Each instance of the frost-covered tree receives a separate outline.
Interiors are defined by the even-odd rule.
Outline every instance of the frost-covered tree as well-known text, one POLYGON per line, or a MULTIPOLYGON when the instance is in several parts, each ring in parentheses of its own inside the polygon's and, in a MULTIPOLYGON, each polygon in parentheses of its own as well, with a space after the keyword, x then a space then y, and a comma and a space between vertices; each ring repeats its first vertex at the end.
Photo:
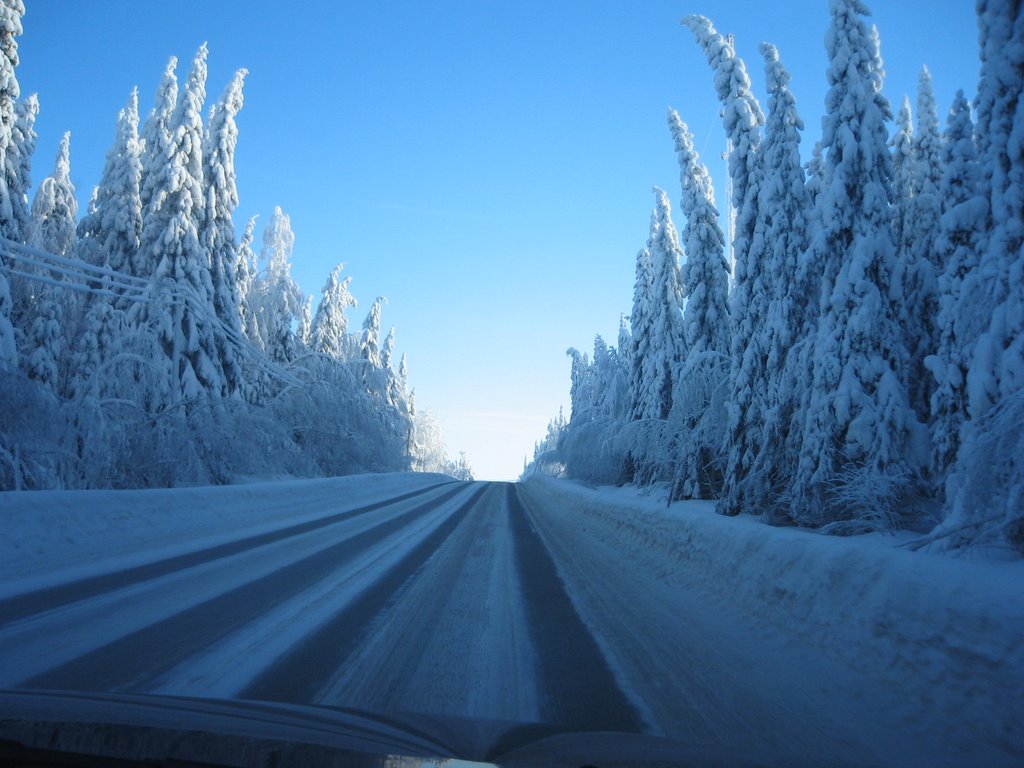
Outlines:
POLYGON ((140 239, 140 263, 155 265, 147 302, 134 304, 128 315, 135 328, 151 327, 156 335, 159 362, 166 388, 160 405, 168 406, 209 395, 222 396, 227 389, 213 330, 217 320, 213 310, 213 295, 208 256, 200 240, 206 212, 205 206, 202 145, 203 141, 202 111, 207 73, 207 49, 204 43, 197 53, 187 80, 170 121, 170 139, 163 147, 161 162, 152 167, 145 183, 151 194, 140 239))
POLYGON ((396 340, 395 335, 395 328, 391 327, 383 343, 381 350, 381 366, 385 369, 391 369, 392 365, 396 340))
POLYGON ((77 201, 74 187, 70 177, 70 133, 66 132, 61 139, 52 175, 42 180, 33 200, 32 209, 32 230, 31 244, 37 248, 60 255, 68 255, 74 246, 77 217, 77 201))
POLYGON ((236 72, 220 99, 211 109, 205 136, 203 155, 206 202, 200 241, 209 258, 213 307, 218 322, 213 327, 214 339, 228 394, 240 393, 244 385, 238 342, 241 329, 239 319, 241 300, 235 271, 238 258, 233 216, 239 202, 234 160, 238 131, 235 119, 243 104, 243 85, 247 70, 241 69, 236 72))
POLYGON ((139 246, 142 228, 142 209, 140 196, 141 174, 141 146, 138 135, 138 107, 137 90, 133 90, 125 106, 118 114, 114 142, 107 155, 103 171, 88 212, 77 226, 79 258, 89 263, 130 274, 139 246))
POLYGON ((860 0, 830 0, 831 23, 826 36, 829 87, 823 129, 824 186, 818 199, 809 256, 822 274, 820 316, 814 343, 811 389, 806 403, 802 450, 793 489, 793 517, 803 524, 821 525, 832 521, 891 515, 910 468, 908 446, 912 417, 901 376, 906 357, 898 316, 902 303, 897 282, 890 205, 892 166, 885 123, 891 118, 888 102, 881 93, 883 74, 876 33, 868 29, 861 17, 869 12, 860 0))
POLYGON ((925 360, 935 380, 935 390, 931 398, 931 469, 933 477, 941 481, 955 460, 960 444, 960 433, 967 414, 966 381, 968 365, 975 341, 982 332, 987 320, 973 309, 980 285, 979 244, 983 239, 988 203, 979 193, 979 169, 970 106, 962 92, 958 91, 948 114, 943 147, 943 174, 938 194, 942 209, 936 249, 944 268, 939 277, 939 306, 937 352, 925 360))
MULTIPOLYGON (((141 172, 141 145, 138 135, 138 109, 137 90, 133 90, 126 105, 118 114, 114 142, 108 153, 99 185, 95 189, 88 213, 78 224, 77 254, 79 258, 89 263, 119 272, 131 273, 139 246, 142 227, 142 214, 140 196, 141 172)), ((96 279, 96 287, 103 291, 85 296, 84 317, 79 337, 75 340, 69 394, 76 397, 88 394, 114 394, 116 389, 99 378, 104 365, 125 342, 126 324, 124 312, 130 303, 116 300, 118 288, 108 276, 96 279)))
MULTIPOLYGON (((25 10, 22 0, 5 0, 0 5, 0 167, 7 168, 7 157, 12 145, 12 127, 17 119, 15 103, 21 92, 15 73, 18 57, 16 37, 22 33, 21 19, 25 10)), ((3 257, 0 255, 0 370, 6 367, 14 367, 19 364, 14 329, 11 319, 14 309, 8 281, 3 269, 3 257)), ((11 191, 5 176, 0 182, 0 235, 13 239, 21 239, 11 199, 11 191)))
MULTIPOLYGON (((735 221, 733 254, 736 265, 735 281, 740 291, 746 279, 747 252, 753 240, 756 220, 759 178, 758 169, 758 149, 761 139, 761 128, 765 121, 761 108, 751 89, 751 84, 743 60, 737 56, 731 39, 722 36, 706 17, 691 14, 682 21, 688 27, 701 47, 715 76, 715 89, 722 106, 722 117, 729 147, 729 173, 732 184, 732 204, 735 221)), ((742 300, 737 300, 733 308, 742 308, 742 300)))
POLYGON ((920 421, 927 424, 930 408, 929 404, 935 381, 925 368, 925 358, 935 352, 938 344, 939 287, 937 282, 944 266, 935 245, 939 235, 939 220, 941 213, 939 190, 942 176, 941 143, 937 113, 929 71, 925 67, 920 74, 917 108, 917 126, 913 138, 911 159, 913 164, 911 196, 905 203, 906 212, 903 254, 907 266, 906 295, 909 364, 908 375, 910 401, 920 421))
POLYGON ((682 311, 682 287, 680 277, 680 259, 682 251, 671 215, 671 207, 667 196, 663 190, 654 187, 656 228, 653 232, 651 251, 654 273, 653 300, 648 351, 650 374, 644 383, 650 390, 650 401, 653 405, 652 415, 659 419, 666 419, 672 407, 674 384, 686 353, 682 311))
POLYGON ((279 363, 291 361, 295 355, 296 343, 293 327, 301 311, 303 299, 302 293, 291 274, 291 262, 295 238, 291 228, 290 217, 278 206, 264 231, 260 261, 263 265, 263 271, 250 295, 257 326, 261 335, 262 347, 270 359, 279 363))
POLYGON ((247 222, 239 243, 235 268, 236 281, 239 295, 239 325, 247 340, 262 350, 262 340, 258 325, 254 302, 256 285, 258 274, 257 258, 252 248, 255 232, 256 216, 252 216, 247 222))
POLYGON ((312 339, 312 296, 305 296, 302 302, 297 322, 295 337, 300 350, 307 350, 311 347, 312 339))
POLYGON ((721 424, 711 424, 720 414, 722 384, 727 380, 730 343, 730 322, 728 301, 729 267, 725 255, 724 237, 719 224, 710 175, 694 150, 691 133, 680 120, 673 130, 682 187, 681 211, 686 218, 682 238, 685 260, 681 269, 682 294, 684 303, 683 322, 686 356, 678 374, 670 422, 676 434, 677 465, 673 496, 677 498, 709 497, 719 491, 720 468, 716 468, 721 442, 721 424))
POLYGON ((681 234, 685 260, 681 269, 681 280, 685 305, 684 316, 685 340, 688 362, 710 353, 725 358, 730 347, 730 321, 728 301, 729 267, 725 257, 725 244, 714 199, 714 191, 710 175, 694 149, 691 135, 685 124, 680 121, 674 135, 681 174, 682 197, 681 210, 687 221, 681 234))
POLYGON ((649 387, 651 359, 651 348, 654 296, 654 270, 651 251, 657 232, 657 219, 652 212, 650 231, 647 246, 637 253, 633 302, 630 323, 632 331, 630 350, 630 366, 631 420, 639 420, 653 418, 654 406, 649 387))
POLYGON ((25 242, 31 234, 31 216, 28 193, 31 186, 31 163, 35 148, 37 135, 34 126, 39 110, 39 102, 36 94, 32 94, 16 103, 15 118, 11 133, 11 141, 6 154, 5 169, 8 190, 12 207, 12 219, 19 234, 15 239, 25 242))
POLYGON ((734 370, 732 378, 731 446, 719 508, 727 514, 742 511, 773 516, 785 478, 794 470, 796 462, 795 451, 786 452, 786 446, 799 441, 792 420, 797 407, 795 380, 807 370, 797 370, 805 328, 811 277, 799 259, 806 248, 807 217, 810 205, 800 154, 800 141, 803 124, 788 86, 790 78, 775 47, 764 43, 759 49, 764 57, 769 109, 760 150, 761 179, 751 261, 756 276, 750 283, 749 300, 758 304, 747 313, 747 323, 758 318, 746 331, 748 342, 738 370, 734 370))
POLYGON ((974 541, 1007 544, 1024 554, 1024 514, 1022 510, 1021 434, 1024 423, 1024 111, 1021 107, 1024 75, 1024 7, 1015 0, 978 0, 978 11, 982 61, 976 107, 976 134, 980 166, 979 193, 989 209, 984 234, 978 243, 979 265, 960 282, 960 316, 972 313, 986 324, 971 347, 966 389, 968 418, 963 424, 957 460, 946 482, 947 516, 937 532, 944 546, 953 547, 974 541))
POLYGON ((362 334, 360 342, 360 357, 365 360, 374 368, 382 368, 380 333, 381 335, 381 322, 382 306, 387 300, 383 297, 376 297, 362 325, 362 334))
POLYGON ((323 288, 322 297, 313 321, 312 334, 312 345, 314 350, 340 361, 346 359, 349 354, 349 342, 346 311, 357 304, 355 299, 349 291, 350 277, 340 278, 344 265, 339 263, 331 272, 323 288))
POLYGON ((909 97, 904 96, 896 120, 896 130, 890 142, 893 161, 893 182, 892 220, 894 245, 902 260, 907 259, 908 241, 908 220, 910 213, 910 207, 915 194, 915 167, 913 151, 914 138, 912 109, 909 97))
POLYGON ((19 62, 17 37, 23 32, 21 19, 25 11, 22 0, 5 0, 0 5, 0 169, 4 170, 3 184, 0 188, 0 234, 11 239, 20 240, 19 221, 15 215, 15 206, 11 198, 16 191, 10 188, 6 172, 8 165, 8 156, 14 143, 13 130, 17 120, 16 103, 20 95, 20 88, 15 72, 19 62))
MULTIPOLYGON (((27 374, 57 391, 62 391, 61 375, 65 344, 64 323, 68 309, 69 298, 60 286, 61 274, 40 268, 30 290, 24 293, 18 314, 20 327, 25 329, 23 344, 23 363, 27 374)), ((53 173, 40 183, 32 204, 32 234, 30 242, 34 247, 62 256, 69 255, 74 247, 77 207, 74 187, 70 177, 70 133, 65 133, 60 143, 53 173)))
MULTIPOLYGON (((177 57, 172 56, 168 61, 154 100, 154 104, 141 130, 140 137, 142 152, 142 169, 141 202, 144 210, 148 209, 153 195, 171 138, 173 116, 178 100, 178 84, 176 76, 177 57)), ((142 270, 136 273, 148 277, 150 272, 142 270)))
POLYGON ((968 378, 969 402, 972 419, 979 418, 992 406, 1024 386, 1024 113, 1019 104, 1024 83, 1024 10, 1015 0, 978 0, 978 10, 982 44, 982 66, 976 106, 979 157, 985 171, 981 192, 988 198, 991 224, 987 241, 982 243, 980 269, 983 297, 973 310, 989 319, 989 326, 976 342, 968 378))

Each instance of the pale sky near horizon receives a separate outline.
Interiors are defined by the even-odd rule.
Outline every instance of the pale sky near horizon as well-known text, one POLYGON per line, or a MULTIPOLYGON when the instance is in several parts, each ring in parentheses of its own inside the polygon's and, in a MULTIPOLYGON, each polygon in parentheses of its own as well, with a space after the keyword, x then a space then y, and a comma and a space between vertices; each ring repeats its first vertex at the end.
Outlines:
MULTIPOLYGON (((23 94, 38 92, 41 104, 33 181, 49 174, 60 135, 72 131, 72 176, 83 211, 113 138, 116 114, 136 84, 145 117, 169 56, 178 56, 181 81, 200 42, 210 44, 208 104, 219 95, 235 68, 248 68, 236 161, 241 202, 234 221, 239 232, 250 215, 260 214, 259 233, 277 204, 290 214, 295 235, 294 276, 315 301, 332 266, 342 260, 360 304, 349 320, 358 327, 375 296, 387 296, 383 325, 396 327, 398 353, 407 352, 418 405, 436 413, 453 456, 463 450, 480 479, 513 479, 561 405, 568 411, 569 346, 590 350, 595 332, 614 345, 621 313, 630 312, 635 254, 646 238, 654 184, 678 203, 678 171, 664 116, 668 106, 680 112, 711 170, 724 211, 724 138, 710 70, 680 19, 691 12, 707 15, 721 32, 732 32, 760 98, 764 92, 759 42, 778 45, 805 123, 805 151, 818 139, 826 86, 823 38, 828 22, 828 0, 766 3, 749 0, 400 0, 281 3, 268 0, 99 0, 93 3, 27 0, 18 74, 23 94)), ((880 32, 887 74, 885 92, 896 112, 904 93, 914 98, 921 64, 931 68, 941 121, 958 87, 972 98, 978 82, 977 25, 970 0, 868 0, 880 32)))

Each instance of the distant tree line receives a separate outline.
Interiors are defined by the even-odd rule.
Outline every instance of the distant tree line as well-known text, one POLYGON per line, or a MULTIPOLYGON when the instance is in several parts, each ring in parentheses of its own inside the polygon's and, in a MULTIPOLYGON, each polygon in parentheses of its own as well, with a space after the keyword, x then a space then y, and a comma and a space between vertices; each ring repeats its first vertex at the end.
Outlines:
POLYGON ((927 68, 921 71, 915 121, 907 98, 895 118, 884 95, 879 37, 861 0, 830 0, 826 112, 809 164, 801 163, 803 124, 776 48, 763 44, 767 114, 753 93, 745 64, 708 19, 693 15, 684 21, 709 60, 729 146, 731 269, 711 183, 684 122, 670 110, 668 122, 681 170, 683 230, 676 232, 666 194, 657 188, 648 242, 638 254, 632 314, 623 321, 616 349, 597 337, 592 358, 572 348, 571 417, 553 420, 528 469, 599 483, 669 483, 672 499, 715 499, 722 514, 750 513, 774 524, 794 524, 840 533, 908 527, 922 532, 928 545, 945 549, 983 542, 1024 553, 1024 112, 1024 7, 1009 0, 978 0, 981 74, 973 104, 957 92, 941 128, 927 68))
POLYGON ((21 99, 16 73, 23 0, 1 0, 0 19, 0 489, 71 487, 138 487, 226 481, 245 476, 302 476, 413 469, 470 475, 465 460, 450 462, 430 415, 416 411, 405 358, 394 360, 395 330, 382 334, 382 297, 375 300, 360 330, 349 331, 346 312, 356 305, 340 264, 330 273, 316 311, 290 275, 294 240, 288 216, 278 207, 265 228, 259 255, 254 250, 255 216, 237 237, 233 217, 238 204, 234 158, 246 70, 238 71, 205 116, 207 49, 201 46, 183 83, 178 84, 175 58, 170 59, 147 118, 141 123, 136 90, 117 117, 114 141, 84 217, 79 218, 71 170, 69 133, 60 142, 53 172, 39 183, 29 204, 39 102, 34 94, 21 99))

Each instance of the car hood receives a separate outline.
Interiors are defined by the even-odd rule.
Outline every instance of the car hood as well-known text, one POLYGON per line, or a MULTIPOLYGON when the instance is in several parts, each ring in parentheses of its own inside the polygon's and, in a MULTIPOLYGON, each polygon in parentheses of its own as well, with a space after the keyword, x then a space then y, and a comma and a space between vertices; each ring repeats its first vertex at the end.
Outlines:
POLYGON ((309 706, 260 701, 43 690, 0 690, 0 760, 57 766, 80 765, 84 756, 114 759, 117 765, 184 763, 201 766, 298 766, 335 765, 397 768, 449 764, 454 758, 464 764, 557 768, 590 764, 644 766, 752 766, 781 764, 777 758, 721 754, 723 750, 638 734, 594 732, 576 733, 555 726, 405 713, 376 713, 331 706, 309 706))

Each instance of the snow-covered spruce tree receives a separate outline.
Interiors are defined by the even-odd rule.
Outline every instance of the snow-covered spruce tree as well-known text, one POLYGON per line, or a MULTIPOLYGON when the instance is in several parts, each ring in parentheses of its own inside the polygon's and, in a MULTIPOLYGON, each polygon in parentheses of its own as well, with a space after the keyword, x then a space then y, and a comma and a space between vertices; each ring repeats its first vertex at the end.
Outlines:
MULTIPOLYGON (((64 350, 72 338, 65 338, 65 316, 75 310, 67 291, 60 286, 61 274, 45 269, 36 271, 39 278, 25 296, 26 302, 20 309, 20 327, 25 328, 23 362, 26 373, 59 393, 63 393, 63 376, 66 366, 64 350)), ((70 176, 70 133, 65 133, 60 143, 52 175, 42 180, 33 200, 30 244, 36 248, 62 256, 70 255, 74 247, 77 212, 77 202, 70 176)))
POLYGON ((296 327, 295 336, 299 352, 303 353, 311 349, 312 339, 312 296, 305 296, 302 301, 296 327))
POLYGON ((5 170, 13 217, 20 235, 17 239, 23 242, 27 240, 31 232, 31 216, 28 193, 31 186, 31 163, 35 148, 37 135, 34 126, 39 110, 39 102, 36 94, 32 94, 17 102, 15 109, 15 121, 12 127, 11 140, 5 159, 5 170))
MULTIPOLYGON (((144 211, 148 209, 166 156, 167 146, 171 140, 172 120, 178 99, 178 84, 176 76, 177 57, 172 56, 168 61, 154 100, 154 104, 140 132, 140 138, 142 153, 142 165, 141 202, 144 211)), ((149 277, 152 271, 143 269, 135 272, 138 276, 149 277)))
POLYGON ((261 261, 264 266, 262 274, 249 293, 249 302, 254 312, 256 326, 259 330, 263 349, 270 359, 279 363, 286 363, 294 358, 296 347, 293 326, 301 310, 303 298, 301 291, 291 275, 291 260, 295 238, 291 228, 290 217, 278 206, 264 231, 261 261))
MULTIPOLYGON (((95 189, 89 212, 78 224, 77 254, 79 258, 91 264, 130 274, 139 246, 142 227, 142 215, 140 195, 141 173, 141 146, 138 136, 138 107, 137 90, 133 90, 125 107, 119 112, 113 144, 108 152, 100 183, 95 189)), ((129 303, 115 299, 118 289, 109 278, 102 278, 95 283, 103 292, 85 296, 85 315, 81 333, 76 341, 69 394, 76 397, 88 394, 114 394, 116 389, 104 386, 96 377, 101 368, 125 340, 126 324, 124 313, 129 303)))
MULTIPOLYGON (((765 321, 768 291, 763 270, 764 242, 757 234, 759 188, 762 182, 759 167, 759 151, 764 115, 752 91, 744 62, 736 56, 732 43, 716 31, 709 20, 700 16, 689 16, 683 22, 693 33, 704 51, 715 74, 715 87, 723 107, 722 115, 729 146, 729 171, 732 184, 731 215, 735 215, 734 239, 732 244, 733 276, 730 299, 731 335, 730 368, 730 396, 728 404, 728 427, 726 435, 727 465, 719 510, 733 515, 744 506, 742 488, 760 442, 759 432, 763 417, 765 397, 764 354, 760 333, 765 321)), ((679 118, 670 112, 670 125, 679 118)))
MULTIPOLYGON (((892 220, 893 242, 897 255, 897 267, 902 271, 894 276, 905 283, 905 291, 910 290, 906 282, 914 271, 906 268, 910 258, 909 247, 909 224, 910 210, 916 191, 914 175, 916 170, 913 155, 913 118, 910 97, 904 96, 896 120, 896 129, 889 144, 893 160, 892 183, 892 220)), ((908 338, 912 335, 912 329, 907 328, 908 338)))
POLYGON ((349 291, 350 277, 340 278, 345 264, 339 263, 331 272, 323 288, 322 297, 313 320, 312 335, 312 346, 315 351, 340 361, 347 359, 350 354, 350 343, 347 328, 348 321, 345 313, 348 308, 357 306, 357 302, 349 291))
POLYGON ((968 378, 971 418, 978 418, 1003 398, 1024 386, 1024 190, 1024 116, 1020 107, 1021 92, 1024 88, 1024 47, 1020 43, 1024 30, 1024 9, 1014 0, 979 0, 978 9, 982 43, 982 68, 976 105, 978 147, 984 185, 980 191, 988 197, 991 223, 987 242, 982 243, 980 269, 985 303, 974 307, 974 311, 991 320, 989 326, 977 341, 968 378))
MULTIPOLYGON (((4 0, 0 5, 0 167, 7 168, 7 156, 12 143, 12 128, 16 119, 15 103, 21 93, 15 73, 18 58, 16 37, 22 33, 21 19, 25 10, 22 0, 4 0)), ((18 361, 17 347, 12 319, 14 309, 8 281, 4 269, 4 260, 0 255, 0 370, 17 367, 18 361)), ((11 200, 11 192, 5 175, 0 181, 0 235, 13 239, 21 239, 11 200)))
POLYGON ((205 217, 205 206, 202 145, 202 108, 205 95, 207 47, 203 43, 198 52, 169 124, 170 136, 144 184, 151 194, 140 238, 140 263, 154 266, 147 302, 132 305, 128 317, 135 328, 151 328, 155 334, 157 363, 165 388, 160 402, 152 404, 159 409, 208 395, 221 398, 227 389, 213 331, 217 320, 214 314, 209 259, 200 239, 205 217))
POLYGON ((206 204, 200 241, 209 258, 214 313, 219 322, 212 327, 227 394, 240 394, 245 386, 239 351, 238 340, 241 330, 239 319, 241 302, 235 270, 238 257, 233 214, 239 203, 234 158, 238 132, 235 119, 243 104, 243 83, 248 70, 240 69, 235 74, 219 100, 210 110, 203 151, 204 175, 206 204))
POLYGON ((654 187, 656 201, 655 210, 657 221, 656 237, 652 243, 652 258, 654 270, 654 298, 650 348, 652 378, 647 383, 651 391, 655 418, 665 420, 671 411, 675 378, 684 359, 686 351, 682 312, 682 288, 680 276, 680 260, 682 253, 677 233, 671 217, 671 208, 666 192, 654 187))
POLYGON ((968 365, 975 341, 982 332, 988 320, 974 310, 980 286, 979 249, 985 231, 988 202, 978 194, 979 171, 970 106, 962 92, 958 91, 947 118, 943 149, 943 174, 938 195, 943 207, 936 248, 944 268, 939 278, 939 307, 937 352, 925 360, 937 384, 931 399, 931 472, 942 492, 942 483, 954 461, 960 444, 960 433, 967 414, 966 380, 968 365))
POLYGON ((381 350, 381 366, 386 369, 392 368, 392 361, 396 341, 395 336, 395 328, 391 327, 383 343, 381 350))
POLYGON ((962 313, 969 312, 989 322, 972 347, 967 377, 968 419, 964 424, 956 463, 946 484, 947 516, 934 535, 945 548, 987 542, 1006 544, 1024 555, 1024 516, 1020 497, 1023 484, 1020 441, 1024 422, 1024 194, 1024 111, 1020 103, 1024 82, 1024 7, 1015 0, 978 0, 981 49, 981 74, 976 103, 976 133, 980 164, 979 191, 988 204, 989 215, 986 236, 979 243, 979 267, 963 279, 961 290, 962 313))
POLYGON ((78 238, 77 253, 83 261, 129 274, 139 246, 142 228, 141 181, 141 145, 138 135, 139 116, 137 90, 133 90, 125 106, 118 114, 114 142, 108 152, 102 174, 87 215, 79 223, 77 229, 78 238))
POLYGON ((33 200, 32 209, 32 235, 29 242, 35 247, 59 255, 68 255, 74 247, 77 219, 77 201, 74 187, 70 177, 70 133, 66 132, 61 139, 52 175, 42 180, 33 200))
POLYGON ((888 151, 886 122, 891 118, 888 102, 881 93, 883 74, 876 36, 860 18, 869 12, 860 0, 830 0, 831 23, 826 36, 829 87, 823 129, 824 185, 817 204, 814 230, 808 256, 816 262, 822 276, 820 317, 815 337, 811 390, 807 399, 801 456, 793 487, 792 516, 798 523, 815 526, 849 520, 848 527, 893 525, 897 502, 905 491, 908 474, 914 469, 908 454, 913 416, 899 372, 905 370, 906 355, 899 318, 903 303, 893 277, 896 272, 890 205, 893 165, 888 151))
POLYGON ((753 93, 743 60, 737 57, 732 42, 721 35, 706 17, 691 14, 681 22, 689 29, 704 52, 715 77, 715 89, 722 106, 723 124, 729 144, 729 173, 732 184, 732 205, 736 219, 734 237, 732 245, 736 271, 734 278, 738 286, 746 279, 745 266, 755 227, 759 181, 758 164, 758 148, 765 119, 759 103, 753 93))
POLYGON ((806 365, 799 365, 807 349, 806 332, 813 277, 799 259, 807 245, 807 221, 810 205, 800 154, 800 142, 803 125, 796 108, 796 101, 788 86, 790 78, 775 47, 764 43, 759 49, 764 57, 769 109, 759 156, 762 172, 754 241, 764 254, 757 260, 760 277, 752 286, 763 285, 767 300, 756 349, 760 356, 746 360, 752 392, 757 392, 757 419, 747 419, 757 439, 746 441, 754 459, 742 480, 734 485, 737 501, 729 507, 730 493, 724 493, 721 508, 726 512, 745 510, 772 520, 786 517, 778 501, 795 469, 799 453, 791 447, 799 444, 798 427, 794 422, 799 390, 795 383, 806 373, 806 365))
POLYGON ((681 121, 674 133, 681 174, 682 195, 681 210, 687 221, 681 236, 686 257, 681 269, 682 297, 684 303, 683 324, 686 355, 676 380, 670 424, 676 440, 676 467, 672 498, 715 498, 720 492, 722 471, 721 436, 725 426, 723 385, 727 384, 730 341, 730 323, 728 299, 729 266, 726 260, 724 239, 714 201, 714 191, 709 173, 698 157, 688 128, 681 121))
POLYGON ((633 302, 630 323, 632 331, 630 351, 630 368, 631 420, 638 421, 653 418, 654 406, 649 387, 654 294, 654 271, 651 248, 657 233, 657 219, 652 211, 650 230, 647 246, 639 251, 636 258, 636 264, 633 302))
POLYGON ((0 169, 4 170, 2 187, 0 187, 0 234, 14 240, 22 240, 18 225, 22 223, 15 215, 14 206, 11 199, 16 190, 11 190, 6 172, 8 165, 7 156, 14 142, 13 131, 17 118, 16 103, 20 95, 20 88, 15 72, 19 62, 17 37, 23 32, 21 19, 25 11, 22 0, 4 0, 0 5, 0 169))
MULTIPOLYGON (((647 245, 638 255, 634 303, 634 311, 639 320, 631 351, 632 425, 626 439, 632 446, 625 473, 636 482, 643 484, 666 478, 670 438, 665 420, 671 410, 674 384, 684 352, 684 334, 682 329, 679 260, 681 252, 667 197, 662 190, 654 188, 655 202, 647 245)), ((572 472, 567 459, 567 472, 572 472)))
POLYGON ((381 322, 382 306, 387 300, 383 297, 376 297, 362 325, 362 333, 360 341, 360 358, 366 360, 372 368, 378 369, 382 367, 380 334, 381 330, 381 322))
POLYGON ((943 265, 935 244, 939 234, 940 202, 938 194, 942 176, 941 143, 936 106, 932 90, 930 73, 925 67, 920 74, 917 108, 917 126, 913 138, 911 159, 913 164, 911 196, 907 202, 903 253, 906 266, 907 346, 910 357, 908 370, 909 398, 920 422, 927 423, 930 410, 929 402, 934 388, 934 379, 925 368, 925 358, 934 353, 938 345, 939 288, 938 281, 943 265))
POLYGON ((253 303, 255 285, 258 275, 257 259, 252 247, 255 234, 256 216, 252 216, 247 222, 239 243, 235 268, 236 281, 239 295, 239 326, 248 341, 262 351, 262 340, 253 303))

